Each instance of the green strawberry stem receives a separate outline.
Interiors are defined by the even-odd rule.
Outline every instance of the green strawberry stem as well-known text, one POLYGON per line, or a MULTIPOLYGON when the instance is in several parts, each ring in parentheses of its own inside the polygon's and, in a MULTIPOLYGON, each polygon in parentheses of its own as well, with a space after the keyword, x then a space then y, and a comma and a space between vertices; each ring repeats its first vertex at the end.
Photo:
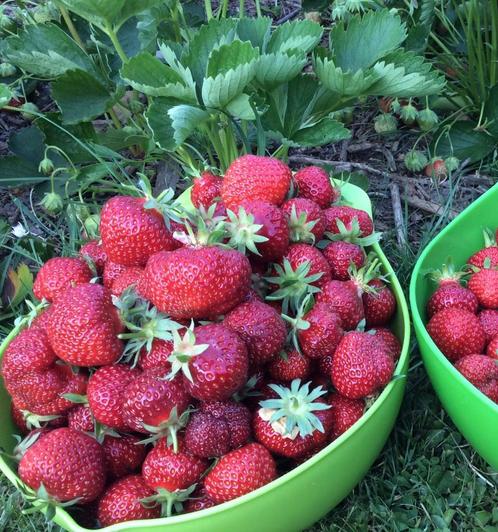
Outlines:
POLYGON ((157 504, 161 504, 161 517, 171 517, 173 514, 173 510, 177 513, 181 513, 183 509, 183 503, 190 498, 190 496, 194 491, 196 487, 196 484, 192 484, 189 488, 181 490, 169 491, 164 488, 157 488, 155 495, 141 499, 140 502, 145 508, 155 507, 157 504))
POLYGON ((191 374, 189 365, 191 360, 195 357, 203 353, 209 346, 209 344, 196 344, 196 339, 194 331, 194 323, 193 321, 182 338, 177 331, 173 331, 173 339, 174 345, 172 354, 168 357, 168 361, 171 362, 171 371, 167 378, 172 379, 180 370, 190 382, 193 382, 193 378, 191 374))

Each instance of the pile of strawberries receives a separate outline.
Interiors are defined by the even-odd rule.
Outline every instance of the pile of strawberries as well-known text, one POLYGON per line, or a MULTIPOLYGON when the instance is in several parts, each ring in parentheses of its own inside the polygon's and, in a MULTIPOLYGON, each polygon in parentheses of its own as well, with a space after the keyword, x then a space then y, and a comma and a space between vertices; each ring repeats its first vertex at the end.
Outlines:
POLYGON ((16 449, 19 476, 28 488, 25 495, 48 506, 71 506, 102 526, 135 519, 145 519, 208 508, 256 490, 315 454, 353 425, 391 379, 400 353, 399 341, 389 328, 397 303, 377 259, 363 249, 378 239, 368 213, 340 203, 340 192, 323 169, 309 166, 294 173, 278 159, 248 155, 235 160, 222 178, 206 172, 194 182, 191 198, 195 208, 185 209, 166 191, 154 199, 146 182, 142 182, 143 196, 114 196, 104 204, 100 221, 101 240, 84 243, 78 257, 54 257, 41 266, 33 290, 43 309, 11 343, 3 356, 1 372, 12 401, 12 418, 26 438, 16 449))
POLYGON ((427 330, 438 347, 464 377, 493 401, 498 404, 498 248, 495 237, 495 233, 487 228, 484 232, 485 246, 468 258, 466 266, 460 271, 455 271, 451 261, 432 275, 438 286, 427 303, 427 315, 430 320, 427 325, 427 330), (466 287, 461 283, 466 279, 466 287))

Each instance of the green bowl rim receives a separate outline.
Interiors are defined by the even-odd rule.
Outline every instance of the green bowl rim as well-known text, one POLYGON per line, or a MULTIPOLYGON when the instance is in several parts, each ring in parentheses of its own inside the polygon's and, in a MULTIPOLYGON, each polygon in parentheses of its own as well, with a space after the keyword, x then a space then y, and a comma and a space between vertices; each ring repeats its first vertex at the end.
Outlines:
MULTIPOLYGON (((254 491, 230 501, 197 512, 165 518, 154 519, 154 526, 158 526, 178 523, 200 519, 216 513, 225 511, 227 508, 245 504, 257 497, 275 489, 289 480, 298 476, 306 469, 322 461, 330 452, 346 443, 350 436, 359 430, 382 406, 387 397, 400 382, 400 378, 391 380, 368 410, 353 426, 319 452, 295 468, 262 487, 254 491)), ((411 326, 407 301, 401 286, 393 269, 378 243, 370 247, 376 252, 388 273, 395 293, 403 326, 402 350, 393 376, 400 376, 403 368, 409 361, 409 353, 411 326)), ((145 520, 136 520, 123 523, 118 523, 99 529, 106 532, 116 532, 122 530, 124 525, 129 529, 139 528, 151 523, 145 520)), ((90 530, 80 526, 65 509, 57 508, 56 512, 58 519, 70 524, 73 532, 86 532, 90 530)), ((0 470, 8 477, 11 482, 21 482, 17 474, 9 467, 4 459, 0 455, 0 470)), ((0 346, 0 357, 12 339, 19 333, 23 327, 21 323, 9 333, 0 346)), ((349 183, 342 183, 347 188, 353 188, 357 194, 363 194, 370 204, 369 196, 361 188, 349 183)), ((401 377, 406 379, 407 375, 401 377)))
POLYGON ((462 217, 469 212, 478 209, 487 197, 498 191, 498 184, 496 184, 478 198, 447 225, 443 228, 440 232, 425 248, 418 259, 414 267, 411 277, 409 291, 409 298, 414 327, 429 345, 431 349, 430 355, 439 359, 448 371, 450 375, 454 378, 470 393, 476 397, 484 406, 493 408, 498 413, 498 404, 494 403, 491 399, 484 394, 461 374, 441 351, 432 339, 427 330, 417 306, 416 293, 416 288, 423 275, 420 270, 423 262, 437 243, 444 238, 446 234, 458 221, 462 217))

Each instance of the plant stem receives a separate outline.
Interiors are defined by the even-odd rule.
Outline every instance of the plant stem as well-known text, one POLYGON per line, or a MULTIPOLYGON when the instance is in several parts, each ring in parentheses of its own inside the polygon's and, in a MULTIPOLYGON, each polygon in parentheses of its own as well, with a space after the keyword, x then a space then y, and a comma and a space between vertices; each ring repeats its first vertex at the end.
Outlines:
POLYGON ((245 14, 245 0, 240 0, 239 5, 239 18, 243 18, 245 14))
POLYGON ((64 20, 72 37, 83 50, 85 50, 85 46, 74 25, 70 17, 70 15, 66 8, 62 6, 59 6, 59 9, 64 20))
POLYGON ((255 0, 255 4, 257 16, 259 18, 263 17, 262 16, 260 1, 261 0, 255 0))
POLYGON ((219 18, 226 18, 228 6, 228 0, 223 0, 222 6, 221 6, 220 10, 220 14, 219 18))
POLYGON ((211 1, 209 0, 204 0, 205 9, 206 15, 206 17, 208 21, 212 19, 213 18, 213 14, 212 10, 211 1))
POLYGON ((123 64, 127 63, 128 59, 126 54, 119 41, 116 33, 110 25, 109 25, 104 28, 106 33, 109 37, 123 64))
POLYGON ((110 108, 108 112, 111 119, 113 123, 117 129, 121 129, 122 126, 114 110, 115 109, 110 108))

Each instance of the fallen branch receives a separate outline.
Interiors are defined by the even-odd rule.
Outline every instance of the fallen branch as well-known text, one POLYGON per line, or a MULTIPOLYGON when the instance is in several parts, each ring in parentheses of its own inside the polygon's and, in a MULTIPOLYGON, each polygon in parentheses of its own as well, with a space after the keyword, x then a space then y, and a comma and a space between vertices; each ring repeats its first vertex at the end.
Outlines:
POLYGON ((398 184, 396 182, 392 181, 389 186, 391 195, 391 198, 394 216, 394 220, 397 239, 398 245, 402 247, 406 246, 406 240, 405 229, 401 204, 400 193, 398 184))

